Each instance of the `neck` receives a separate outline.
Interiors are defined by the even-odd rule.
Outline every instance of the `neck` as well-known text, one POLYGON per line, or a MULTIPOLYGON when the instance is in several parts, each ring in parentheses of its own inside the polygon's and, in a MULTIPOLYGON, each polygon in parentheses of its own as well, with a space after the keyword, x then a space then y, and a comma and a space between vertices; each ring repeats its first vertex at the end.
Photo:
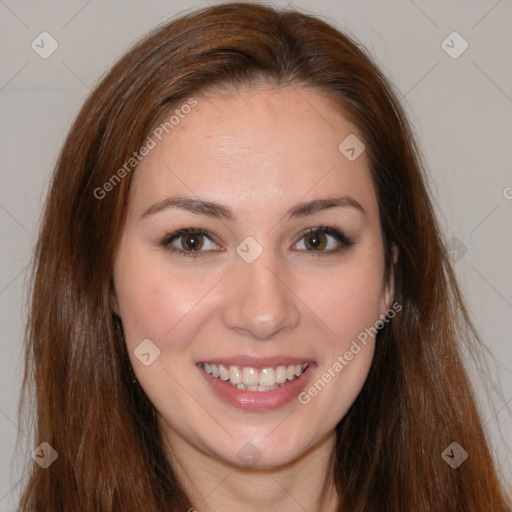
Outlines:
POLYGON ((176 474, 182 477, 180 482, 200 512, 214 512, 220 510, 244 510, 244 512, 254 512, 264 510, 280 510, 280 512, 295 512, 300 509, 315 512, 335 512, 337 508, 337 501, 330 458, 335 446, 336 435, 334 430, 296 459, 282 466, 269 468, 249 468, 236 466, 198 450, 166 425, 163 431, 166 437, 167 449, 176 474))

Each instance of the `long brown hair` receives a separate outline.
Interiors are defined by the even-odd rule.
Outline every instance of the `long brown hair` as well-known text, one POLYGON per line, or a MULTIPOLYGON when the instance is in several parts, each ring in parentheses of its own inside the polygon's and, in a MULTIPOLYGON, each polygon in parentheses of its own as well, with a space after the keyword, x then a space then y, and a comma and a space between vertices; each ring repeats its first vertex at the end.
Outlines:
POLYGON ((410 128, 393 89, 360 45, 316 17, 251 3, 229 3, 191 12, 158 28, 131 49, 98 84, 84 104, 62 148, 51 183, 35 253, 22 399, 32 390, 36 404, 35 443, 48 442, 59 456, 46 470, 34 462, 19 508, 36 512, 185 510, 199 503, 185 493, 172 462, 166 457, 154 407, 141 388, 133 384, 120 318, 113 311, 112 265, 125 218, 129 187, 136 168, 124 166, 146 141, 154 126, 176 106, 213 85, 269 83, 312 88, 328 94, 364 136, 379 205, 385 255, 385 280, 394 267, 394 298, 404 309, 378 333, 374 360, 364 388, 337 428, 336 448, 332 455, 332 470, 342 512, 427 511, 447 512, 504 511, 509 503, 495 470, 468 376, 462 364, 463 341, 480 343, 458 288, 429 195, 424 167, 410 128), (440 455, 454 440, 470 454, 466 461, 454 470, 440 455), (105 184, 116 174, 119 178, 104 194, 105 184), (392 246, 398 247, 398 261, 393 264, 392 246))

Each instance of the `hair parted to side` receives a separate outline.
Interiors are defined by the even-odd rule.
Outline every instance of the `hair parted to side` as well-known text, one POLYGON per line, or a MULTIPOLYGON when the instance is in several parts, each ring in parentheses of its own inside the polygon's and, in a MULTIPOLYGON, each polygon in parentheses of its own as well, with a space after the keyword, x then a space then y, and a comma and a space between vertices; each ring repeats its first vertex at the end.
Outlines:
POLYGON ((194 11, 157 28, 122 57, 91 93, 70 130, 59 157, 48 194, 34 259, 22 402, 31 391, 37 406, 35 421, 35 446, 46 440, 58 453, 58 459, 46 470, 34 463, 18 509, 37 512, 134 511, 158 512, 187 509, 198 505, 183 489, 172 461, 167 460, 153 405, 132 379, 120 320, 113 311, 112 266, 125 218, 129 188, 136 168, 99 200, 95 194, 145 142, 151 130, 177 105, 215 85, 264 83, 313 88, 327 94, 364 136, 379 207, 385 254, 386 279, 394 268, 394 300, 402 304, 402 312, 379 332, 372 367, 360 395, 337 427, 336 448, 332 455, 332 469, 342 511, 361 512, 447 512, 504 511, 510 504, 495 470, 468 377, 462 365, 462 340, 479 340, 465 307, 440 235, 418 150, 404 114, 391 86, 359 45, 316 17, 253 3, 229 3, 194 11), (470 453, 468 459, 454 471, 442 458, 440 453, 455 440, 470 453), (393 268, 392 247, 398 248, 398 259, 393 268))

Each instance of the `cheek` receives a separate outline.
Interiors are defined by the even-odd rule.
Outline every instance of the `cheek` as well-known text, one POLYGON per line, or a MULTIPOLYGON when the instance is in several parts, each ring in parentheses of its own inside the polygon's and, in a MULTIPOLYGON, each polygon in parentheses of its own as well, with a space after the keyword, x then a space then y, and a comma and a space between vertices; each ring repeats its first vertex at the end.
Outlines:
POLYGON ((383 261, 377 256, 378 252, 369 252, 368 258, 361 257, 350 259, 345 265, 341 265, 332 273, 315 279, 315 293, 309 293, 311 299, 307 304, 319 318, 324 326, 323 332, 328 334, 321 341, 321 364, 318 369, 315 379, 302 396, 301 403, 310 407, 321 415, 327 415, 336 421, 343 417, 359 393, 368 375, 374 354, 374 326, 379 317, 379 307, 382 295, 382 270, 383 261))
POLYGON ((153 340, 161 348, 172 338, 173 330, 183 327, 179 324, 190 312, 197 309, 197 303, 204 291, 205 283, 191 276, 184 276, 177 273, 170 274, 169 270, 161 261, 161 256, 147 251, 139 250, 135 247, 130 247, 121 252, 115 268, 116 293, 128 347, 133 350, 138 343, 147 338, 153 340))
POLYGON ((380 303, 382 298, 382 268, 381 261, 375 257, 372 262, 354 261, 344 266, 340 266, 336 271, 324 276, 318 280, 314 280, 315 285, 314 293, 308 293, 311 298, 308 304, 315 313, 325 324, 340 349, 350 340, 356 338, 359 333, 367 327, 373 326, 379 318, 380 303))
POLYGON ((167 265, 163 264, 161 256, 152 251, 144 250, 133 245, 122 248, 114 269, 114 276, 120 316, 122 320, 128 354, 138 381, 156 408, 169 418, 173 417, 172 411, 168 410, 169 403, 179 403, 182 410, 187 410, 190 416, 195 414, 190 401, 183 401, 183 390, 180 382, 187 382, 193 370, 193 366, 188 364, 190 357, 190 347, 202 322, 198 318, 202 312, 200 299, 209 288, 203 280, 171 271, 167 265), (137 347, 148 338, 152 343, 147 350, 151 353, 149 365, 138 359, 136 354, 144 353, 137 347))

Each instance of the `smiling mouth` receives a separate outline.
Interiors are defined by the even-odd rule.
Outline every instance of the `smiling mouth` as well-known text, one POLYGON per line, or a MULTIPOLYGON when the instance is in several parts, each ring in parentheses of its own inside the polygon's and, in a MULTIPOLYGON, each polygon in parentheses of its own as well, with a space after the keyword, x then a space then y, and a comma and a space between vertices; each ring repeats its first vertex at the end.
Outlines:
POLYGON ((300 365, 282 365, 265 367, 260 370, 252 367, 239 367, 235 365, 230 365, 218 363, 199 363, 206 372, 213 377, 223 381, 240 390, 266 392, 274 390, 286 384, 290 381, 296 380, 305 372, 308 367, 308 363, 304 363, 300 365))

